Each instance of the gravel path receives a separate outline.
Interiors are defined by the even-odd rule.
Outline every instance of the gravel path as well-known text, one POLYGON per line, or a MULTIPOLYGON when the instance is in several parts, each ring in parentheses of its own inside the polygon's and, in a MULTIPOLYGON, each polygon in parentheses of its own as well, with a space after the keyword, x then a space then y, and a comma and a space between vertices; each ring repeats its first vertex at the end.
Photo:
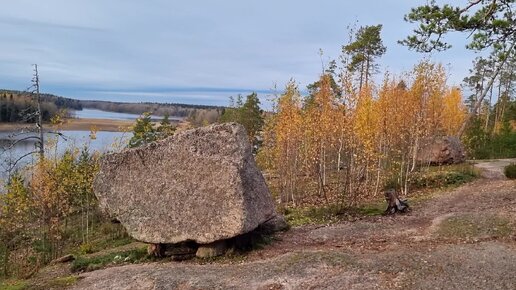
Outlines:
POLYGON ((486 161, 477 161, 475 165, 477 167, 481 169, 482 169, 482 175, 484 178, 493 179, 506 179, 506 178, 503 172, 504 171, 504 167, 510 164, 516 164, 516 158, 511 158, 513 159, 502 159, 486 161))
POLYGON ((516 289, 516 181, 500 179, 495 173, 507 161, 495 161, 495 164, 477 163, 479 167, 491 172, 483 176, 492 178, 478 180, 451 191, 442 192, 430 199, 414 204, 411 214, 394 217, 372 217, 353 222, 345 222, 324 226, 309 226, 299 227, 278 235, 278 240, 261 250, 254 251, 241 259, 225 259, 202 264, 197 261, 154 263, 115 267, 83 274, 73 289, 512 289, 516 289))

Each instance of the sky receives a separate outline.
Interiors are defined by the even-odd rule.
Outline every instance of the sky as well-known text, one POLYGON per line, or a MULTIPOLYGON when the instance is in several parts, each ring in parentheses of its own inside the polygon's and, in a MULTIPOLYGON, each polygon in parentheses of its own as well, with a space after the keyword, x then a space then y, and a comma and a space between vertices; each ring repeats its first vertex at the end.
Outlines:
POLYGON ((205 1, 149 0, 145 1, 125 0, 50 0, 40 1, 18 0, 14 1, 0 0, 0 88, 23 90, 30 85, 33 64, 38 63, 42 91, 72 98, 137 102, 167 102, 214 105, 227 105, 229 96, 257 91, 266 107, 271 95, 281 91, 290 79, 294 79, 302 89, 317 79, 321 72, 320 48, 324 52, 322 60, 324 64, 337 57, 348 38, 347 26, 357 21, 361 25, 383 24, 382 37, 388 51, 379 61, 381 69, 397 74, 408 71, 425 56, 444 64, 449 72, 449 85, 459 85, 468 72, 475 55, 464 48, 466 41, 456 34, 449 39, 454 46, 451 50, 429 56, 410 51, 396 42, 411 33, 414 25, 404 22, 403 17, 413 6, 425 4, 427 0, 363 0, 359 1, 325 0, 312 1, 298 0, 277 0, 243 1, 235 0, 205 1))

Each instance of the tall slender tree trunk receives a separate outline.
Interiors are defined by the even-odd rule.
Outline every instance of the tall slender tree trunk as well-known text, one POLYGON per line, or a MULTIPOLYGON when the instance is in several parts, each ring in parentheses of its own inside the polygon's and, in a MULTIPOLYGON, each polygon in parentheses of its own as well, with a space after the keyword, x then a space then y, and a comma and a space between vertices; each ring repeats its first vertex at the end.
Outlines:
MULTIPOLYGON (((488 93, 493 84, 504 65, 506 64, 508 57, 505 57, 500 63, 497 67, 488 84, 486 88, 484 88, 482 93, 481 94, 477 99, 473 111, 478 111, 481 105, 483 100, 488 93)), ((469 123, 473 118, 476 115, 473 113, 469 113, 463 122, 458 132, 457 133, 457 137, 462 137, 469 123)), ((506 55, 511 55, 512 51, 516 45, 516 41, 514 42, 513 42, 511 46, 506 53, 506 55)))
POLYGON ((359 84, 359 91, 361 91, 363 86, 364 72, 364 62, 362 62, 361 65, 360 73, 359 84))
POLYGON ((487 133, 488 132, 488 128, 489 124, 491 109, 491 104, 492 100, 493 92, 494 85, 492 85, 490 90, 489 97, 489 101, 487 105, 486 117, 485 126, 484 124, 484 129, 487 133))
POLYGON ((365 86, 368 86, 368 82, 370 70, 370 64, 369 55, 366 55, 366 59, 365 74, 365 86))
POLYGON ((412 158, 412 165, 410 166, 410 170, 411 172, 415 170, 417 162, 417 155, 419 150, 420 140, 419 134, 416 131, 416 136, 414 142, 412 158))
POLYGON ((498 130, 498 125, 500 118, 500 113, 502 109, 501 107, 503 106, 504 100, 503 96, 501 94, 501 89, 502 83, 503 82, 499 81, 498 86, 498 99, 497 104, 495 110, 495 117, 493 129, 493 133, 496 133, 498 130))
POLYGON ((5 245, 4 258, 3 264, 4 268, 3 270, 5 278, 9 276, 9 256, 10 254, 9 247, 6 243, 5 245))
POLYGON ((36 91, 37 104, 38 116, 38 121, 37 125, 39 133, 39 154, 41 161, 44 157, 44 140, 43 123, 43 119, 41 105, 41 98, 40 93, 39 78, 38 67, 36 63, 34 66, 34 83, 36 91))
MULTIPOLYGON (((378 156, 377 168, 377 172, 375 190, 374 194, 375 196, 378 194, 380 181, 381 165, 381 155, 378 156)), ((382 146, 383 148, 382 142, 383 144, 382 139, 380 139, 379 152, 379 154, 382 154, 382 146)))

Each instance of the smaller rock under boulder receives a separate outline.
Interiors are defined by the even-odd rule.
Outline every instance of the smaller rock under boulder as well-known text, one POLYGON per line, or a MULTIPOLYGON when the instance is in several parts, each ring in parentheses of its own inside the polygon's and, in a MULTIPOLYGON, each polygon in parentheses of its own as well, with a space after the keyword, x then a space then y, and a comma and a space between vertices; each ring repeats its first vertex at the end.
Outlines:
POLYGON ((199 258, 207 258, 220 256, 225 254, 228 248, 225 240, 221 240, 209 244, 205 244, 199 245, 199 246, 196 252, 196 256, 199 258))
POLYGON ((181 261, 190 259, 194 257, 196 253, 198 246, 195 242, 188 241, 175 244, 148 244, 148 255, 159 258, 170 257, 174 261, 181 261))
POLYGON ((430 140, 426 140, 422 145, 418 155, 417 159, 420 164, 427 165, 439 165, 454 164, 461 163, 465 161, 465 152, 462 144, 457 137, 452 137, 448 136, 446 137, 438 137, 430 140))
POLYGON ((285 231, 289 229, 289 226, 284 217, 284 216, 278 214, 276 215, 275 215, 271 218, 263 223, 258 227, 258 231, 261 233, 268 235, 276 233, 276 232, 285 231))

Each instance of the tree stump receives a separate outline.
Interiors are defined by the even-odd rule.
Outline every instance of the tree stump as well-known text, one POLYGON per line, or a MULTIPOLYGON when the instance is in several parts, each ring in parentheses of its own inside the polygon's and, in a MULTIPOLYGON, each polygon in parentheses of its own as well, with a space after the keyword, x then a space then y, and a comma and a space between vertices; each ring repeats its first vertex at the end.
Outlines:
POLYGON ((406 200, 401 200, 398 196, 397 192, 393 189, 388 189, 390 190, 385 191, 385 198, 388 206, 385 212, 386 215, 390 215, 398 213, 405 213, 409 211, 409 206, 406 200))

